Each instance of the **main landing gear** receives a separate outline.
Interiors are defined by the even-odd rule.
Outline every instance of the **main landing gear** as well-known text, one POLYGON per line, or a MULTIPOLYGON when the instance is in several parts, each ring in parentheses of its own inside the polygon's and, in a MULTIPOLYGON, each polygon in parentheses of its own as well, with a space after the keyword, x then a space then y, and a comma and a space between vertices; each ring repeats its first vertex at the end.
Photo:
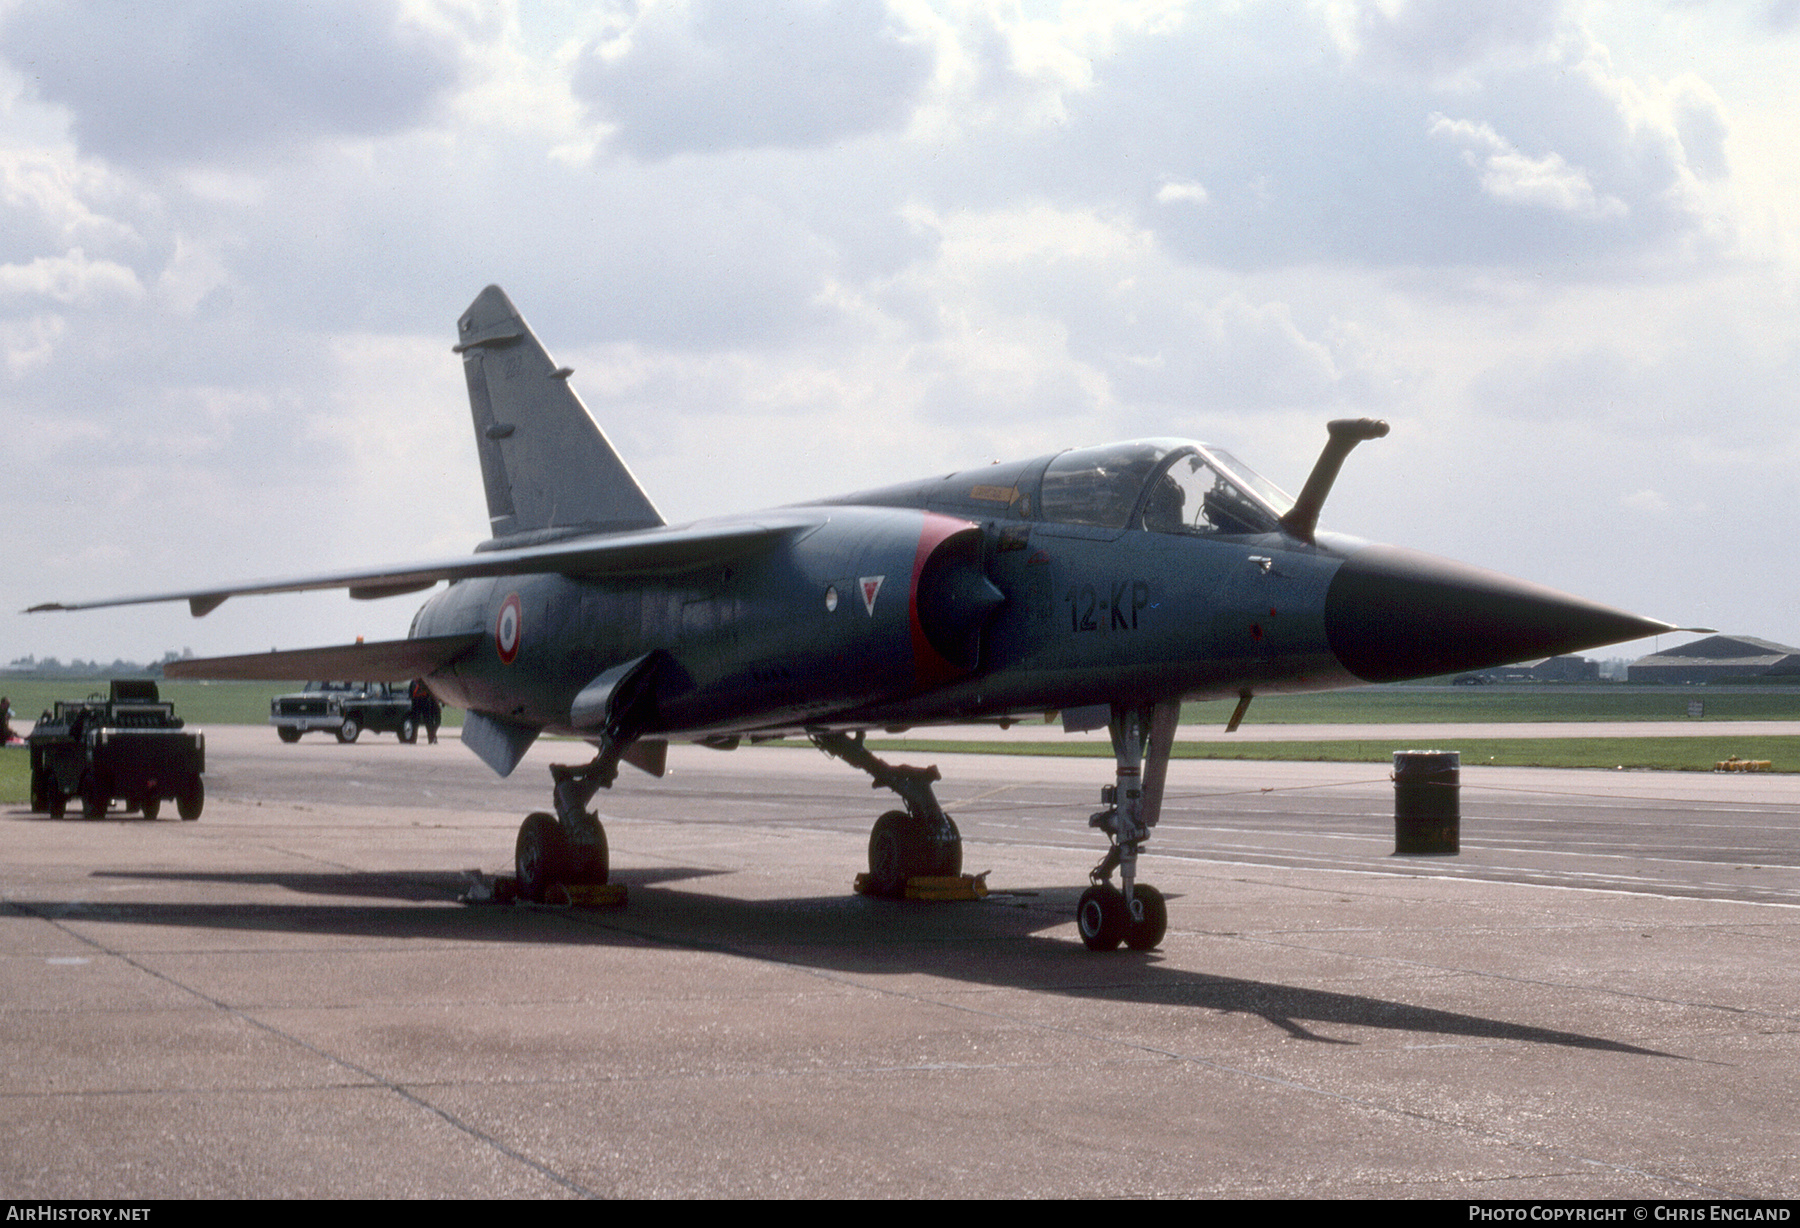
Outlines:
POLYGON ((1166 903, 1157 888, 1135 882, 1137 855, 1160 816, 1167 765, 1179 712, 1178 701, 1147 705, 1112 704, 1109 725, 1117 767, 1115 784, 1103 788, 1101 801, 1108 808, 1090 817, 1090 825, 1106 833, 1112 843, 1107 854, 1089 875, 1091 886, 1081 895, 1077 912, 1078 929, 1087 948, 1096 952, 1115 950, 1122 942, 1132 950, 1148 951, 1161 943, 1167 928, 1166 903), (1120 887, 1113 886, 1110 880, 1115 868, 1120 872, 1120 887))
POLYGON ((614 783, 622 759, 661 777, 666 742, 645 743, 638 740, 653 702, 653 680, 668 656, 659 650, 623 668, 612 681, 594 759, 584 765, 551 765, 555 816, 539 812, 526 817, 515 844, 515 872, 519 896, 540 903, 553 884, 605 885, 610 873, 608 843, 597 813, 586 808, 597 791, 614 783))
POLYGON ((620 749, 609 740, 592 762, 580 766, 552 765, 556 815, 536 811, 522 823, 515 845, 515 872, 519 897, 535 902, 544 902, 546 892, 557 883, 599 885, 608 883, 610 867, 606 834, 596 812, 586 808, 596 791, 616 779, 620 749))
POLYGON ((906 805, 906 811, 889 811, 876 820, 869 841, 869 893, 894 899, 903 895, 909 878, 931 876, 954 877, 962 873, 962 847, 960 834, 953 820, 942 810, 931 786, 941 778, 936 767, 921 768, 887 763, 866 749, 862 730, 852 735, 839 732, 813 733, 810 738, 820 750, 872 775, 872 787, 892 789, 906 805))

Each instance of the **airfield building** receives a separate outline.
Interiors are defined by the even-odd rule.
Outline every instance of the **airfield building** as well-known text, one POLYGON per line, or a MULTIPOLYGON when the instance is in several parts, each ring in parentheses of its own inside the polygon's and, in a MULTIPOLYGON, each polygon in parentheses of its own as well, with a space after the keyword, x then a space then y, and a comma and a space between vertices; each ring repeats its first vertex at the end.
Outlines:
POLYGON ((1574 655, 1563 655, 1531 663, 1529 667, 1530 681, 1559 683, 1596 682, 1599 677, 1599 663, 1591 659, 1574 655))
POLYGON ((1800 682, 1800 649, 1749 636, 1715 635, 1638 659, 1628 667, 1628 681, 1670 684, 1687 684, 1772 678, 1800 682))
POLYGON ((1566 655, 1549 658, 1537 659, 1478 671, 1457 676, 1455 682, 1459 685, 1475 685, 1498 682, 1509 683, 1575 683, 1596 681, 1600 678, 1598 662, 1581 656, 1566 655))

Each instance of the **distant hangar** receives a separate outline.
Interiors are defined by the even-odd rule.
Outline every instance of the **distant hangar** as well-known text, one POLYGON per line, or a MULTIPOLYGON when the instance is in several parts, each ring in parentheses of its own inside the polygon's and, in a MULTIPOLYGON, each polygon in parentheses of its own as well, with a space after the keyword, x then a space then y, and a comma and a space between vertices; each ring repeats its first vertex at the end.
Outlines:
POLYGON ((1689 684, 1740 680, 1779 679, 1800 683, 1800 649, 1749 636, 1715 635, 1638 659, 1628 666, 1628 680, 1633 683, 1689 684))

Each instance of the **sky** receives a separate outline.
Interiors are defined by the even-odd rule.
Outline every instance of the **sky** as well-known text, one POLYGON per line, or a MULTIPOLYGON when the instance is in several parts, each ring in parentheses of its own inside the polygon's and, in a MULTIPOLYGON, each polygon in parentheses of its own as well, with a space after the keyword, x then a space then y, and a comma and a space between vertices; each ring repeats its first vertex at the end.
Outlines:
POLYGON ((331 0, 265 5, 196 0, 0 0, 0 660, 208 655, 403 637, 420 595, 359 603, 337 593, 236 599, 198 621, 181 605, 24 617, 25 606, 462 554, 488 533, 454 322, 485 284, 504 286, 671 524, 1117 439, 1175 435, 1218 443, 1290 491, 1299 489, 1334 417, 1383 417, 1394 430, 1351 456, 1320 527, 1476 563, 1672 622, 1800 644, 1793 543, 1800 540, 1800 139, 1800 0, 1374 0, 1034 3, 1017 0, 701 0, 520 4, 470 0, 331 0))

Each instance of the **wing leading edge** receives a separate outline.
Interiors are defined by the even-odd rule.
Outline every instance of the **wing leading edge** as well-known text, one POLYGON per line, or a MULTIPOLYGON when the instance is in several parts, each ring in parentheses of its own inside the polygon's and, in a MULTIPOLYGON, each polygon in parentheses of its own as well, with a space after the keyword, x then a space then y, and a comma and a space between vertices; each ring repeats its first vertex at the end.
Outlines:
MULTIPOLYGON (((195 618, 210 613, 230 597, 344 588, 357 599, 374 599, 424 590, 443 580, 558 572, 571 578, 668 573, 755 553, 820 525, 827 517, 815 512, 766 515, 752 520, 650 529, 575 540, 483 551, 453 559, 396 567, 364 569, 304 577, 254 581, 227 586, 76 602, 49 602, 30 607, 26 613, 80 610, 186 600, 195 618)), ((279 678, 323 676, 283 674, 279 678)))
POLYGON ((210 658, 196 658, 167 662, 163 667, 165 678, 181 679, 278 681, 333 678, 386 680, 427 675, 455 661, 486 638, 481 632, 456 635, 376 642, 210 658))

